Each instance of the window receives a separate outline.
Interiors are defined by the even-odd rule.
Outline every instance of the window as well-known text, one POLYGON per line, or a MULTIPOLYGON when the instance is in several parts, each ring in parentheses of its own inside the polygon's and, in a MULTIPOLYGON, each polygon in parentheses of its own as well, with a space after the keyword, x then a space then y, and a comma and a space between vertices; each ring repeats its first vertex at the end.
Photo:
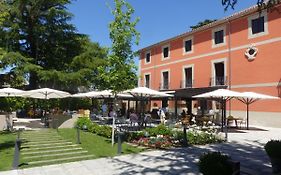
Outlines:
POLYGON ((268 22, 267 13, 266 11, 261 12, 263 13, 258 13, 253 15, 249 17, 248 18, 248 37, 249 39, 261 36, 268 34, 268 27, 267 20, 268 22))
POLYGON ((252 20, 251 22, 252 30, 252 34, 256 34, 262 32, 264 32, 264 18, 263 16, 252 20))
POLYGON ((184 39, 183 40, 183 54, 188 54, 193 53, 193 36, 190 36, 188 37, 184 39))
POLYGON ((145 87, 150 88, 150 74, 146 74, 145 77, 145 87))
POLYGON ((225 26, 221 26, 221 27, 216 28, 212 30, 212 46, 213 48, 218 47, 225 45, 226 45, 225 36, 226 31, 225 26))
POLYGON ((185 77, 184 84, 184 88, 192 87, 192 67, 189 67, 184 69, 185 77))
POLYGON ((169 71, 162 71, 162 82, 160 88, 160 89, 165 90, 169 89, 169 71))
POLYGON ((217 31, 214 33, 215 37, 215 44, 225 43, 224 42, 224 31, 222 30, 218 31, 217 31))
POLYGON ((150 63, 151 61, 151 52, 149 51, 145 53, 145 63, 150 63))
POLYGON ((226 68, 226 58, 222 59, 214 60, 212 62, 212 76, 210 80, 210 85, 213 86, 218 86, 227 85, 227 81, 226 68))
POLYGON ((181 88, 189 88, 193 87, 194 75, 193 76, 194 72, 194 64, 190 64, 192 65, 184 65, 182 70, 183 72, 182 76, 183 78, 181 82, 181 88))
POLYGON ((165 45, 167 46, 163 46, 162 49, 162 58, 164 59, 168 59, 170 55, 169 51, 170 52, 169 46, 165 45))

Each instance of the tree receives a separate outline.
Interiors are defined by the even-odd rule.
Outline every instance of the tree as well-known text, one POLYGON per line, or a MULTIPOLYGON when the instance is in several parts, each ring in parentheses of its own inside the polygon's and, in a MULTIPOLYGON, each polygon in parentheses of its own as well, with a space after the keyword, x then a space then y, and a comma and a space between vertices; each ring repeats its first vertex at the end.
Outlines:
POLYGON ((134 10, 130 4, 124 0, 114 0, 115 4, 115 9, 111 11, 115 19, 109 25, 110 37, 112 44, 110 51, 110 54, 107 60, 107 66, 103 67, 99 69, 101 75, 100 78, 100 89, 111 89, 116 93, 128 89, 133 88, 136 84, 137 80, 136 71, 136 67, 134 63, 134 53, 132 50, 132 44, 138 44, 140 34, 139 34, 135 28, 139 18, 132 20, 131 16, 134 12, 134 10))
POLYGON ((1 1, 3 5, 7 8, 7 14, 1 18, 0 22, 0 47, 4 48, 5 52, 0 58, 4 68, 10 68, 10 73, 15 73, 24 80, 27 79, 29 82, 29 89, 45 86, 55 88, 74 91, 73 87, 82 86, 92 86, 93 76, 97 74, 96 67, 101 66, 102 61, 107 55, 106 49, 102 48, 97 44, 92 44, 87 36, 76 32, 75 26, 69 23, 72 16, 66 9, 66 5, 72 2, 70 0, 11 0, 7 1, 1 1), (82 59, 87 60, 84 65, 80 62, 79 66, 74 64, 82 59), (89 50, 96 49, 96 53, 89 50), (95 69, 92 71, 89 69, 95 69))
MULTIPOLYGON (((276 4, 280 3, 281 1, 281 0, 257 0, 257 4, 260 8, 261 9, 272 9, 272 7, 276 4)), ((231 7, 233 10, 235 6, 238 2, 238 0, 222 0, 222 4, 225 8, 226 11, 229 7, 231 7)))
POLYGON ((193 26, 191 26, 189 27, 193 30, 208 24, 216 21, 216 19, 212 20, 211 19, 207 19, 201 22, 197 22, 199 23, 193 26))
MULTIPOLYGON (((134 57, 134 53, 132 50, 132 44, 138 44, 139 38, 139 34, 135 28, 137 23, 140 20, 137 18, 132 21, 131 17, 134 12, 133 7, 129 3, 124 0, 114 0, 115 4, 115 8, 112 12, 114 19, 109 26, 110 39, 112 40, 112 45, 110 50, 110 54, 107 60, 107 66, 99 68, 100 76, 100 88, 104 89, 111 89, 115 95, 114 102, 113 111, 116 111, 116 94, 124 90, 132 88, 135 86, 137 81, 136 70, 133 59, 134 57)), ((114 127, 115 119, 113 116, 112 139, 112 147, 114 143, 114 127)))

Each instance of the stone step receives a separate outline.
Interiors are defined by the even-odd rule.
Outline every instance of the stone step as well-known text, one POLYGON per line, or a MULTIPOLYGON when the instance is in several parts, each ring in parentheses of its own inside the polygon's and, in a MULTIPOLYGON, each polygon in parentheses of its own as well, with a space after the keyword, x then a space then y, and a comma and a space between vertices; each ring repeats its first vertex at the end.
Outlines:
POLYGON ((89 152, 87 151, 79 151, 77 152, 71 152, 61 153, 51 154, 43 155, 29 156, 23 157, 23 159, 28 159, 41 158, 50 157, 61 156, 61 157, 69 155, 82 154, 89 152))
POLYGON ((59 145, 68 145, 73 143, 71 142, 66 141, 68 142, 63 142, 53 143, 39 144, 22 144, 23 147, 40 147, 44 146, 59 145))
POLYGON ((63 152, 70 151, 79 150, 83 149, 80 147, 76 147, 78 148, 73 148, 63 149, 49 150, 41 151, 27 152, 23 152, 20 154, 24 155, 37 154, 51 153, 56 152, 63 152))
POLYGON ((43 144, 58 143, 65 142, 67 141, 62 139, 60 140, 48 140, 39 142, 37 141, 29 141, 29 140, 25 142, 21 143, 26 146, 27 145, 33 144, 31 145, 35 144, 40 145, 38 144, 43 144))
POLYGON ((42 140, 46 139, 59 138, 63 138, 61 137, 56 135, 54 136, 48 137, 50 136, 46 137, 20 137, 21 139, 28 140, 42 140))
POLYGON ((86 155, 82 156, 77 156, 73 157, 61 158, 57 159, 45 160, 37 161, 29 162, 28 165, 29 165, 44 164, 42 163, 46 164, 54 162, 59 162, 71 160, 78 160, 88 158, 94 157, 94 155, 86 155))
POLYGON ((54 136, 58 136, 58 134, 57 133, 43 134, 39 134, 33 133, 35 134, 22 134, 19 136, 24 137, 47 137, 54 136))
POLYGON ((29 152, 27 151, 41 150, 52 149, 61 148, 72 147, 76 147, 80 145, 74 144, 72 145, 62 145, 54 146, 46 147, 32 148, 23 148, 22 151, 29 152))

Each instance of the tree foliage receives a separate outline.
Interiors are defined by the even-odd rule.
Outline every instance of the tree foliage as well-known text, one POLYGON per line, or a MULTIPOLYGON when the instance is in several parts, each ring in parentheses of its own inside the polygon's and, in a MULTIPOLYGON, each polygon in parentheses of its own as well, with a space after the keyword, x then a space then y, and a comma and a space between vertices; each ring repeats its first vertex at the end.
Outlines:
POLYGON ((211 19, 207 19, 201 22, 197 22, 199 23, 193 26, 191 26, 189 27, 193 30, 208 24, 216 21, 216 19, 212 20, 211 19))
MULTIPOLYGON (((273 8, 275 4, 277 4, 281 2, 281 0, 255 0, 257 1, 257 5, 258 5, 260 9, 271 9, 273 8)), ((229 7, 231 7, 233 10, 235 6, 238 2, 238 0, 222 0, 222 4, 224 7, 226 11, 229 7)))
POLYGON ((77 32, 75 26, 69 23, 73 15, 66 10, 66 5, 72 2, 69 0, 10 0, 8 1, 2 1, 1 5, 5 5, 7 14, 0 16, 0 47, 4 48, 5 52, 0 57, 3 68, 10 68, 10 73, 16 74, 21 80, 28 80, 30 89, 44 86, 53 88, 69 90, 74 90, 73 87, 82 86, 91 86, 96 75, 96 68, 104 64, 103 60, 107 55, 107 50, 95 43, 91 43, 88 36, 81 34, 77 32), (85 61, 83 65, 83 60, 85 61))
POLYGON ((132 16, 134 12, 133 7, 129 3, 124 0, 114 0, 115 4, 115 9, 111 10, 114 17, 114 21, 109 24, 110 38, 112 41, 112 45, 109 56, 107 60, 107 66, 99 69, 101 73, 100 82, 101 88, 110 89, 115 92, 119 92, 127 89, 132 88, 136 85, 137 79, 136 72, 136 68, 134 64, 134 53, 132 50, 132 44, 138 44, 139 38, 139 34, 135 28, 137 23, 140 20, 137 18, 132 21, 132 16))

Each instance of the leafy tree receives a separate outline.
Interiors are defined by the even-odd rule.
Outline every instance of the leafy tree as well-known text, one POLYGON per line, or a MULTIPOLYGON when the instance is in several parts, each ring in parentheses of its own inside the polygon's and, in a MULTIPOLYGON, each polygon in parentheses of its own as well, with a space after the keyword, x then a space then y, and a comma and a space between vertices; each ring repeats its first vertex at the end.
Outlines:
POLYGON ((197 22, 199 23, 193 26, 191 26, 189 27, 193 30, 208 24, 216 21, 216 19, 212 20, 211 19, 207 19, 201 22, 197 22))
POLYGON ((91 43, 87 36, 76 32, 75 26, 69 23, 72 16, 66 9, 66 5, 72 2, 70 0, 11 0, 7 1, 1 1, 3 5, 7 8, 8 15, 1 16, 0 30, 0 47, 4 48, 5 52, 0 56, 2 67, 11 69, 9 73, 18 75, 18 79, 25 80, 26 78, 29 82, 29 89, 45 86, 60 89, 75 91, 74 87, 81 86, 91 86, 93 79, 97 72, 96 68, 104 63, 101 60, 105 58, 107 54, 106 49, 102 48, 97 44, 91 43), (76 63, 80 60, 85 60, 85 65, 80 61, 79 67, 76 63), (96 49, 96 51, 91 51, 91 49, 96 49))
POLYGON ((112 41, 112 46, 110 50, 110 54, 107 60, 107 65, 104 67, 100 67, 100 89, 111 89, 116 93, 127 89, 132 88, 136 85, 137 79, 136 72, 136 68, 134 62, 134 53, 132 50, 132 44, 138 44, 140 33, 135 29, 137 22, 140 20, 137 18, 132 21, 132 15, 134 11, 133 7, 129 3, 124 0, 114 0, 115 4, 115 9, 111 11, 115 19, 109 24, 110 38, 112 41))
MULTIPOLYGON (((268 9, 272 9, 274 5, 281 2, 281 0, 255 0, 257 1, 257 5, 261 8, 259 9, 264 9, 264 8, 268 9)), ((229 7, 231 7, 233 10, 235 6, 238 2, 238 0, 222 0, 222 4, 225 8, 226 11, 229 7)))

